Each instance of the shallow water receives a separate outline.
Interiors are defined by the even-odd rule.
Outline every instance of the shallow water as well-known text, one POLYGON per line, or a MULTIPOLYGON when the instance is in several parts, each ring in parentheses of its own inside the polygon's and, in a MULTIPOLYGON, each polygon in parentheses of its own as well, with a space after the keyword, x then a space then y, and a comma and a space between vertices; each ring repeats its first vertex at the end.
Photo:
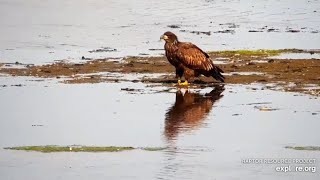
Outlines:
POLYGON ((297 151, 283 148, 287 146, 320 146, 318 129, 319 125, 320 105, 319 99, 306 95, 268 90, 261 85, 229 85, 213 88, 181 90, 174 88, 169 88, 169 92, 162 91, 167 87, 160 86, 150 87, 144 84, 127 82, 71 85, 58 83, 55 79, 44 81, 40 79, 13 77, 0 77, 0 85, 8 84, 6 87, 0 86, 0 106, 1 111, 0 142, 0 175, 1 179, 60 179, 199 179, 285 179, 319 179, 319 173, 303 172, 290 172, 284 173, 274 171, 277 164, 245 164, 240 161, 249 158, 316 158, 318 163, 310 165, 319 168, 320 153, 310 151, 297 151), (49 145, 47 144, 64 145, 126 146, 141 147, 169 147, 162 151, 149 152, 137 150, 115 153, 44 153, 3 150, 2 147, 30 145, 49 145), (131 88, 140 90, 133 92, 123 91, 122 88, 131 88), (276 109, 273 111, 262 111, 258 108, 265 108, 276 109), (17 84, 22 84, 22 86, 13 86, 17 84))
POLYGON ((39 64, 62 59, 69 59, 75 61, 81 61, 82 56, 87 58, 120 57, 131 55, 158 55, 163 53, 162 47, 164 43, 159 41, 160 35, 169 30, 177 33, 181 41, 192 41, 205 51, 229 49, 271 49, 290 48, 319 49, 320 13, 319 9, 320 5, 319 0, 302 0, 293 2, 289 0, 265 0, 258 3, 250 0, 230 0, 226 1, 220 0, 216 1, 206 0, 197 1, 187 0, 170 1, 158 0, 141 0, 137 1, 113 0, 94 0, 90 1, 82 0, 50 0, 46 1, 34 0, 0 0, 0 62, 18 62, 39 64), (89 52, 100 48, 102 52, 89 52), (287 31, 300 31, 295 33, 287 31))

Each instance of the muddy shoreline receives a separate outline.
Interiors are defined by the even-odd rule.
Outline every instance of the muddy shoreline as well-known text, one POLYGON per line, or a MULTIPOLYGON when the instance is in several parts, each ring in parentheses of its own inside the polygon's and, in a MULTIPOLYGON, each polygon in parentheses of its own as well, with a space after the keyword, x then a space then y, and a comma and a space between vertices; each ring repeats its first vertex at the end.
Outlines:
MULTIPOLYGON (((252 83, 273 84, 271 88, 294 92, 299 92, 319 96, 320 90, 320 76, 319 72, 320 66, 320 59, 277 59, 273 57, 283 53, 311 53, 309 54, 319 53, 318 51, 289 49, 282 50, 263 50, 251 51, 247 50, 233 51, 221 51, 209 52, 209 54, 216 64, 224 70, 226 78, 226 83, 235 84, 248 84, 252 83)), ((126 57, 122 59, 115 59, 109 58, 92 60, 81 63, 72 63, 60 62, 49 64, 36 66, 32 65, 23 65, 17 62, 16 64, 0 64, 0 73, 7 74, 14 76, 30 76, 42 78, 55 78, 60 79, 64 83, 89 83, 112 82, 126 81, 150 83, 160 83, 170 86, 177 82, 174 75, 174 68, 168 62, 164 56, 160 57, 126 57), (142 78, 133 80, 119 79, 115 77, 106 78, 102 73, 107 73, 105 72, 127 74, 156 74, 161 73, 166 74, 159 77, 149 78, 142 78)), ((210 86, 210 84, 217 82, 211 78, 201 77, 192 80, 194 85, 205 86, 210 86)))

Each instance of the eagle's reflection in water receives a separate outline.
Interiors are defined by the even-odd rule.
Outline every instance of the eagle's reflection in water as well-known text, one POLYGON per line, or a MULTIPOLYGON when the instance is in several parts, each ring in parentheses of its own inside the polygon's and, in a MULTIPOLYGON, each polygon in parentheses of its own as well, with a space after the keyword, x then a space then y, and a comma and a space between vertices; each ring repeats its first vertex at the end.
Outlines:
POLYGON ((162 163, 163 165, 157 175, 157 179, 189 179, 188 174, 194 170, 193 167, 198 165, 203 167, 203 164, 197 164, 191 160, 202 155, 197 151, 197 147, 185 146, 177 146, 176 140, 177 140, 179 135, 201 128, 205 123, 204 121, 212 109, 214 104, 221 98, 223 97, 224 85, 215 85, 213 90, 210 92, 205 94, 187 90, 185 93, 179 90, 176 93, 176 100, 174 104, 170 107, 165 115, 165 119, 164 138, 165 138, 167 147, 163 155, 164 155, 162 163))
POLYGON ((175 103, 168 111, 165 116, 165 129, 164 134, 167 140, 170 141, 175 140, 180 133, 187 132, 191 130, 196 129, 202 126, 205 119, 211 110, 215 102, 219 100, 223 96, 222 93, 224 90, 224 85, 215 85, 213 90, 209 93, 203 94, 187 91, 183 94, 179 89, 176 93, 176 99, 175 103))

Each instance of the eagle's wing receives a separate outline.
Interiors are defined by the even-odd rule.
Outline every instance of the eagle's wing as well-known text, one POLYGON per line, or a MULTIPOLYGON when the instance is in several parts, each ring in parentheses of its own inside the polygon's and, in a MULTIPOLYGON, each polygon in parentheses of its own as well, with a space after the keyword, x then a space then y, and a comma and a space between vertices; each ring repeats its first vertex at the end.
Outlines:
POLYGON ((215 68, 212 62, 209 58, 209 55, 203 51, 195 45, 191 43, 184 42, 180 42, 178 45, 178 49, 176 52, 176 56, 179 61, 186 66, 191 69, 198 70, 202 70, 209 71, 215 68))

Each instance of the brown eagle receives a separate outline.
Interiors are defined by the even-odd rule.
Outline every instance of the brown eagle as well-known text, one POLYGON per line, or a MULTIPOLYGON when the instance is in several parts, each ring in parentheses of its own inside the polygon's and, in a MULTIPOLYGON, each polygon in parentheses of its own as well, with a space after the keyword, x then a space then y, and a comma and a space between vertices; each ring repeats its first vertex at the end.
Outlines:
POLYGON ((201 50, 200 48, 193 44, 188 42, 179 42, 177 37, 174 33, 170 32, 166 32, 159 38, 165 41, 164 49, 165 47, 165 53, 168 60, 176 69, 176 76, 178 79, 178 85, 188 85, 188 80, 193 77, 199 77, 201 74, 207 77, 211 76, 220 82, 224 82, 224 76, 220 73, 223 73, 222 69, 214 65, 208 54, 201 50), (184 75, 185 82, 181 84, 181 79, 184 75))

